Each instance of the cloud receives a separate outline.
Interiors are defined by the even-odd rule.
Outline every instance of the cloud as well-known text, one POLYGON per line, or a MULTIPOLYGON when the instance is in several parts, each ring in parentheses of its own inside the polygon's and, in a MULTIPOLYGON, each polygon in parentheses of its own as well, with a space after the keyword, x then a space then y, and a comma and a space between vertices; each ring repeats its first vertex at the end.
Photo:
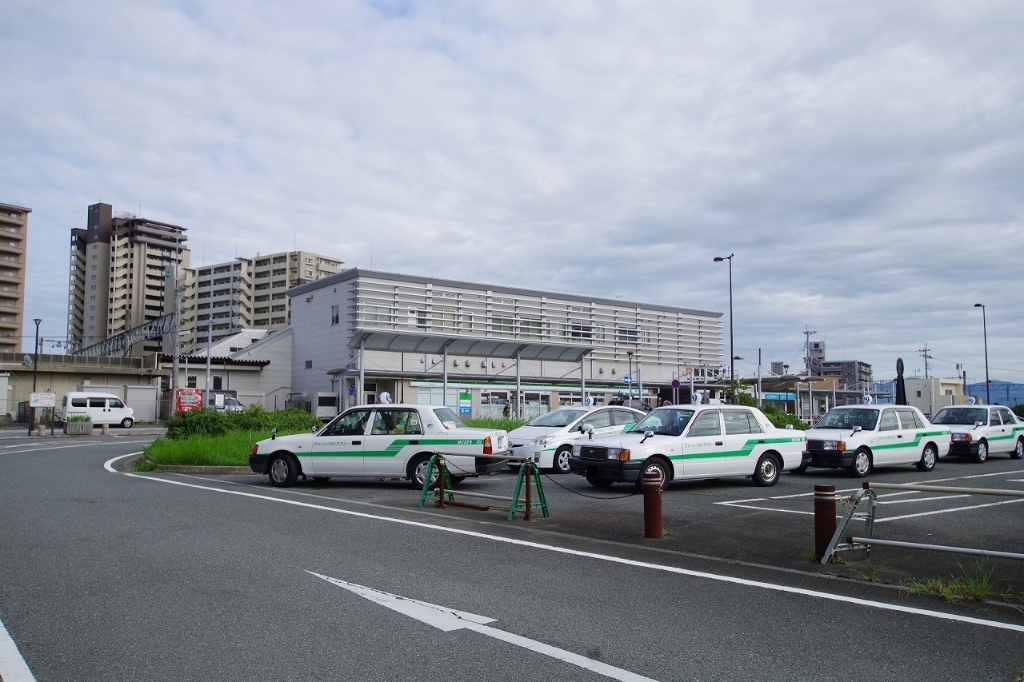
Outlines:
POLYGON ((712 257, 733 253, 737 354, 801 362, 805 328, 818 331, 835 354, 872 363, 884 378, 901 355, 910 373, 924 368, 918 351, 927 343, 938 359, 929 370, 946 376, 962 361, 972 378, 984 375, 978 302, 988 304, 990 359, 994 377, 1024 382, 1024 366, 1015 350, 1023 314, 1014 287, 1024 234, 1022 218, 1022 9, 1011 3, 764 3, 500 2, 198 2, 31 3, 13 0, 0 33, 0 84, 10 96, 0 106, 0 201, 32 207, 27 310, 44 318, 46 336, 64 335, 66 281, 48 275, 66 270, 68 230, 84 225, 86 206, 97 201, 187 228, 196 264, 299 247, 375 268, 728 312, 728 271, 712 257))

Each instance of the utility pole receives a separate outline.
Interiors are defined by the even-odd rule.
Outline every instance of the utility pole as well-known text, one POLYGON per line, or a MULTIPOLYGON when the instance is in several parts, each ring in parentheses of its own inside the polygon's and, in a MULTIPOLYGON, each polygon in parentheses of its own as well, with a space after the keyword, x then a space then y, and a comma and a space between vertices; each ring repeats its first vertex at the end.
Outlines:
POLYGON ((924 359, 924 366, 925 378, 929 379, 928 360, 933 358, 929 353, 929 349, 926 343, 924 348, 917 351, 924 359))
POLYGON ((810 337, 817 334, 819 332, 808 330, 806 326, 805 327, 805 369, 809 377, 811 374, 812 376, 811 367, 810 337))

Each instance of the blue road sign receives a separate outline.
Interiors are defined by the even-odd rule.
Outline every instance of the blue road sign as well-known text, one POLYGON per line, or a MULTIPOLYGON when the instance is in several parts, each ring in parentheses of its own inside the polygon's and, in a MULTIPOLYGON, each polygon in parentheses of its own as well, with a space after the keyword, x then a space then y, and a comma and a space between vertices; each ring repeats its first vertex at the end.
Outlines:
POLYGON ((628 386, 632 384, 633 382, 631 375, 625 375, 622 380, 624 384, 628 386))

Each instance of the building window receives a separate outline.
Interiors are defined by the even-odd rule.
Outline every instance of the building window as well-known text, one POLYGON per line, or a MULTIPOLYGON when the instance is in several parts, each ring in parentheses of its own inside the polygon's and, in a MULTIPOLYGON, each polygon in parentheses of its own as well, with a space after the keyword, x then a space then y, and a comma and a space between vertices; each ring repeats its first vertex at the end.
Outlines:
POLYGON ((212 378, 212 391, 219 391, 223 390, 223 377, 215 374, 212 378))
POLYGON ((197 375, 188 375, 187 378, 186 384, 188 388, 197 388, 197 375))
POLYGON ((313 364, 311 360, 306 360, 305 363, 305 369, 311 369, 313 368, 313 364))
POLYGON ((312 277, 313 275, 313 271, 311 270, 305 270, 305 273, 306 277, 312 277))
POLYGON ((331 305, 331 326, 338 325, 340 320, 340 307, 337 305, 331 305))

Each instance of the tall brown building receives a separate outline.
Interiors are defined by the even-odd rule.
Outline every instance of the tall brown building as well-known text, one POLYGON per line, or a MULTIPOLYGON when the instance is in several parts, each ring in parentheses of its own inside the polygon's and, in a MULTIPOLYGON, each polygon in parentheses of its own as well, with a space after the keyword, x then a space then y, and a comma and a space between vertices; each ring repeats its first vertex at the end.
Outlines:
MULTIPOLYGON (((156 319, 174 311, 173 292, 175 287, 184 288, 189 259, 185 228, 145 219, 129 213, 114 215, 112 205, 100 203, 88 207, 87 229, 73 229, 71 240, 70 287, 67 334, 71 350, 85 348, 156 319)), ((131 350, 133 355, 151 352, 168 352, 170 340, 156 338, 137 345, 131 350)), ((182 315, 181 323, 184 329, 194 328, 194 312, 191 320, 182 315)), ((182 310, 194 310, 194 300, 182 304, 182 310)))
POLYGON ((26 263, 28 216, 32 209, 4 203, 0 203, 0 352, 20 352, 22 348, 22 337, 24 326, 24 290, 26 278, 26 263))

